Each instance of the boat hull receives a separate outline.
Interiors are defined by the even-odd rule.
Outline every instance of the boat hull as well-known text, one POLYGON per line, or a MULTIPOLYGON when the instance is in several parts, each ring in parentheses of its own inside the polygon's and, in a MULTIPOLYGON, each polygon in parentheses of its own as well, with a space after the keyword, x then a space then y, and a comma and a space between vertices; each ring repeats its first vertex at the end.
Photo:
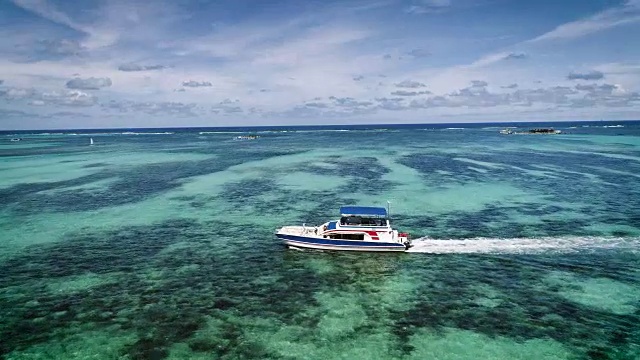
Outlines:
POLYGON ((403 252, 407 250, 407 246, 403 244, 395 242, 366 241, 333 239, 310 236, 303 236, 278 233, 275 235, 287 245, 291 247, 324 250, 353 251, 384 252, 403 252))

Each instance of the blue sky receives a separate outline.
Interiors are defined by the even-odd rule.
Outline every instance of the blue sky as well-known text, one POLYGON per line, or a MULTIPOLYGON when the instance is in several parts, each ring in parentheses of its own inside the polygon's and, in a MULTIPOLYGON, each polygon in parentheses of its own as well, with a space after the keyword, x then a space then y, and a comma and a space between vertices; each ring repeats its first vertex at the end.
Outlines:
POLYGON ((0 0, 0 129, 198 126, 516 121, 600 119, 639 119, 640 113, 640 0, 392 0, 350 1, 192 0, 122 1, 0 0))

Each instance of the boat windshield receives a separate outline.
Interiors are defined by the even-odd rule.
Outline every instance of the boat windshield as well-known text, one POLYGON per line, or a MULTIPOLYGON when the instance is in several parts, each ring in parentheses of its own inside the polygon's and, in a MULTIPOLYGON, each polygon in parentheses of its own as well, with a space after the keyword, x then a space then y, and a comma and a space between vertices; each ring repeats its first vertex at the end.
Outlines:
POLYGON ((340 225, 357 226, 387 226, 387 221, 383 218, 371 218, 356 216, 345 216, 340 219, 340 225))

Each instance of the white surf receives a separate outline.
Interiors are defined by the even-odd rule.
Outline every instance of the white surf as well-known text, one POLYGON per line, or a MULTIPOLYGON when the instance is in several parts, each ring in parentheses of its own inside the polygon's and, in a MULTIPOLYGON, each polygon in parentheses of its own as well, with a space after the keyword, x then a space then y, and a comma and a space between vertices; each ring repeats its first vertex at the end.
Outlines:
POLYGON ((526 254, 556 252, 585 252, 609 249, 622 250, 635 253, 640 251, 640 238, 636 237, 631 238, 615 237, 593 237, 589 236, 577 237, 550 237, 528 238, 480 238, 458 239, 434 239, 427 237, 418 238, 413 240, 413 245, 407 252, 414 253, 448 254, 455 253, 493 253, 526 254))

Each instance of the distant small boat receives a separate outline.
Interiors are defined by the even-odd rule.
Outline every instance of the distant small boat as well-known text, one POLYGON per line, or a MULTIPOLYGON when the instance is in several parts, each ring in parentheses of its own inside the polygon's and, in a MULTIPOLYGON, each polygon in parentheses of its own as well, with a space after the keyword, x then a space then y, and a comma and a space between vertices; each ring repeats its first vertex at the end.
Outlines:
POLYGON ((90 146, 94 145, 94 143, 93 138, 90 138, 90 146))

